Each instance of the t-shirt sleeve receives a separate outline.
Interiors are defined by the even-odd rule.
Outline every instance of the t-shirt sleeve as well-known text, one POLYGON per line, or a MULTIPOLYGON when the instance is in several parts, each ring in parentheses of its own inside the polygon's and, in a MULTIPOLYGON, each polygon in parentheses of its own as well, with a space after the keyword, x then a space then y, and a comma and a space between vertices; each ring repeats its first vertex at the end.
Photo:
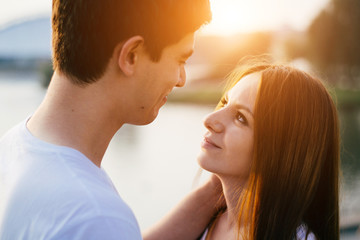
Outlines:
POLYGON ((303 224, 301 225, 297 228, 297 238, 295 239, 300 240, 316 240, 316 239, 315 235, 311 232, 307 235, 307 227, 303 224))
POLYGON ((58 240, 62 239, 75 240, 97 240, 101 239, 106 240, 142 240, 141 234, 138 226, 131 222, 124 219, 113 217, 98 217, 82 222, 72 227, 64 232, 60 235, 51 239, 58 240))

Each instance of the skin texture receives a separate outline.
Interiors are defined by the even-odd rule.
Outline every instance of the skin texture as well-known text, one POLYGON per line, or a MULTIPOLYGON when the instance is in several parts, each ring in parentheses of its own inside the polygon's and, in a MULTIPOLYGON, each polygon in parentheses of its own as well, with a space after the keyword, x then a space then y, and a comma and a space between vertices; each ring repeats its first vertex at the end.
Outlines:
POLYGON ((194 46, 194 34, 189 34, 179 42, 164 49, 162 56, 159 62, 153 62, 146 52, 140 52, 137 59, 138 65, 133 74, 135 94, 137 96, 134 100, 134 105, 132 115, 136 118, 128 121, 133 124, 147 124, 153 121, 156 117, 160 108, 165 104, 167 97, 174 87, 184 87, 186 79, 185 66, 186 60, 190 57, 193 52, 194 46))
POLYGON ((255 102, 257 88, 259 80, 259 75, 247 75, 233 87, 228 93, 222 108, 208 115, 204 121, 204 125, 208 130, 205 135, 202 144, 202 150, 198 159, 201 166, 207 170, 215 173, 223 177, 230 177, 247 179, 251 162, 253 146, 253 126, 254 122, 253 115, 253 110, 255 102))
POLYGON ((253 134, 254 120, 253 116, 257 90, 261 77, 261 73, 253 73, 242 78, 228 93, 223 103, 223 107, 207 116, 204 122, 207 131, 204 136, 204 139, 201 145, 201 151, 198 158, 199 165, 206 170, 211 172, 218 176, 221 181, 227 206, 226 212, 217 220, 209 239, 235 239, 236 227, 236 212, 235 212, 239 191, 234 191, 240 186, 245 184, 249 176, 253 153, 253 134))
POLYGON ((164 49, 163 55, 159 62, 152 62, 145 50, 144 41, 140 36, 131 38, 125 43, 118 46, 115 50, 104 76, 95 83, 85 86, 74 85, 67 76, 60 72, 55 71, 45 99, 29 121, 27 126, 31 133, 38 138, 51 143, 75 148, 88 157, 95 165, 99 166, 110 141, 119 128, 125 123, 143 125, 152 122, 156 117, 161 106, 165 104, 167 96, 174 87, 181 87, 185 84, 186 78, 184 68, 185 62, 193 50, 194 38, 193 34, 189 34, 179 42, 164 49))

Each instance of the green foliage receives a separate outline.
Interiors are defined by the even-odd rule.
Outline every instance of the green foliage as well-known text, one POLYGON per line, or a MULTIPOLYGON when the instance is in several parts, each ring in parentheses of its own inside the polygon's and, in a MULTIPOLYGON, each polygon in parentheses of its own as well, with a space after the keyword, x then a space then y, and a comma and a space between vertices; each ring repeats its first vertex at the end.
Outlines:
POLYGON ((335 92, 337 103, 337 105, 341 108, 347 108, 350 106, 360 106, 360 90, 356 90, 352 89, 351 90, 341 89, 337 88, 336 90, 335 88, 335 92))
POLYGON ((337 83, 339 79, 339 75, 345 77, 346 81, 340 84, 345 85, 348 87, 359 87, 360 65, 360 46, 359 42, 360 38, 360 0, 333 0, 317 17, 308 29, 308 43, 309 53, 308 57, 313 61, 318 68, 328 73, 330 80, 337 83))

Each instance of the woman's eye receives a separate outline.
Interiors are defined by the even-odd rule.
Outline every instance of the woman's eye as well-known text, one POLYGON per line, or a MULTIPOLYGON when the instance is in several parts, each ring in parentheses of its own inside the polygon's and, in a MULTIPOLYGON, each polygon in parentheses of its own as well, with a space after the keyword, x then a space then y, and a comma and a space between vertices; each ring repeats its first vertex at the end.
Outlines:
POLYGON ((247 124, 247 121, 245 117, 242 113, 239 112, 237 115, 237 120, 244 124, 247 124))

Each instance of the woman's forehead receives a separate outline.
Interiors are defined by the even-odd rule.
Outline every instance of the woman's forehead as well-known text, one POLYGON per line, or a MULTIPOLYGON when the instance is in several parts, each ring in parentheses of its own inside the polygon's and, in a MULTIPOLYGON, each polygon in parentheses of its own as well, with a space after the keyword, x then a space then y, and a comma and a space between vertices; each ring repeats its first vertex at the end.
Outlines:
POLYGON ((257 73, 252 73, 247 75, 242 78, 228 91, 227 96, 228 98, 235 97, 235 98, 239 97, 239 95, 256 95, 258 87, 261 77, 261 73, 259 72, 255 72, 257 73))

